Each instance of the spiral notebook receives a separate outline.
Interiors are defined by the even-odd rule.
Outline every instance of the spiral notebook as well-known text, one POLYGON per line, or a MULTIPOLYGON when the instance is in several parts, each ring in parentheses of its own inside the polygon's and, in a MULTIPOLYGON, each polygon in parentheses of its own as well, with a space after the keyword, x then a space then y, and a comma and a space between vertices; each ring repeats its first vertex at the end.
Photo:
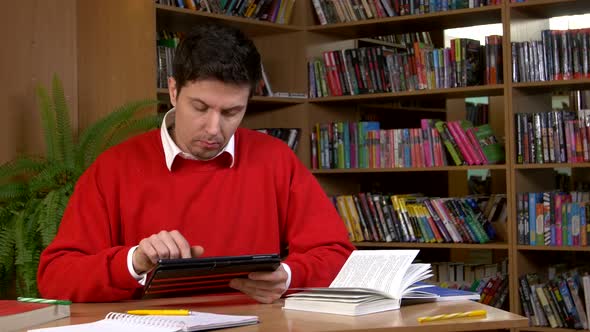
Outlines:
POLYGON ((90 332, 94 331, 113 332, 126 332, 131 331, 154 332, 198 331, 233 327, 256 324, 258 321, 258 316, 229 315, 198 312, 192 312, 187 316, 160 316, 156 315, 148 316, 142 316, 111 312, 102 320, 89 323, 37 329, 29 330, 29 332, 70 332, 81 331, 90 332))

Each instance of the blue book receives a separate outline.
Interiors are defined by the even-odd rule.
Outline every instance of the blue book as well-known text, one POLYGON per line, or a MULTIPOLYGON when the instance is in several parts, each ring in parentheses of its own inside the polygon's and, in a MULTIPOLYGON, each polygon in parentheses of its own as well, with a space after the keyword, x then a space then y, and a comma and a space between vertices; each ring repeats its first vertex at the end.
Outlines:
MULTIPOLYGON (((456 289, 446 288, 434 285, 429 285, 426 287, 420 288, 411 292, 404 294, 403 299, 402 298, 403 304, 411 304, 427 302, 457 301, 464 300, 469 300, 480 301, 480 295, 479 293, 456 289)), ((421 285, 428 285, 424 283, 417 283, 416 286, 421 285)))

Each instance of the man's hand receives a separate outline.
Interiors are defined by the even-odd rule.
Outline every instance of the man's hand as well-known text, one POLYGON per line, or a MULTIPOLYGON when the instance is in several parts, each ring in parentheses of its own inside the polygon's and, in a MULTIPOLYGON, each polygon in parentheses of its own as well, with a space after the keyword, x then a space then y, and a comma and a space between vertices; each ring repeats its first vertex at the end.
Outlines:
POLYGON ((233 288, 243 292, 261 303, 271 303, 280 298, 286 290, 286 284, 288 276, 282 265, 278 269, 272 272, 253 272, 249 274, 248 279, 239 278, 231 280, 230 285, 233 288))
POLYGON ((141 240, 138 247, 133 254, 132 261, 134 270, 138 275, 149 271, 155 266, 159 259, 188 258, 197 257, 203 254, 204 250, 201 246, 196 246, 190 247, 188 241, 176 230, 171 231, 162 231, 141 240))

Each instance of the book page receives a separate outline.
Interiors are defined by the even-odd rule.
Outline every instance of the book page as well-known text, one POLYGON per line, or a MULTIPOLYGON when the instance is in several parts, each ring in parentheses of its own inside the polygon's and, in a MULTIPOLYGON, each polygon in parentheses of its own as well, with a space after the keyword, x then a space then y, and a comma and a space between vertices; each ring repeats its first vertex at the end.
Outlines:
POLYGON ((151 332, 199 331, 254 324, 258 323, 258 316, 233 315, 219 314, 200 312, 191 312, 188 316, 162 316, 158 315, 140 316, 121 313, 109 313, 104 319, 89 323, 38 329, 30 331, 35 332, 66 332, 89 331, 120 332, 134 331, 151 332))
POLYGON ((179 331, 180 327, 169 327, 153 325, 139 324, 138 325, 131 323, 108 319, 103 319, 95 322, 80 324, 69 325, 29 330, 29 332, 95 332, 126 332, 134 330, 140 330, 143 332, 172 332, 179 331))
POLYGON ((350 256, 333 282, 331 283, 330 288, 337 288, 341 287, 354 288, 363 288, 374 289, 387 294, 392 298, 400 299, 403 291, 402 286, 406 272, 417 255, 419 250, 355 250, 350 256))
POLYGON ((408 289, 411 286, 417 282, 430 278, 433 274, 431 272, 431 264, 421 263, 414 263, 409 266, 404 277, 401 287, 404 290, 408 289))

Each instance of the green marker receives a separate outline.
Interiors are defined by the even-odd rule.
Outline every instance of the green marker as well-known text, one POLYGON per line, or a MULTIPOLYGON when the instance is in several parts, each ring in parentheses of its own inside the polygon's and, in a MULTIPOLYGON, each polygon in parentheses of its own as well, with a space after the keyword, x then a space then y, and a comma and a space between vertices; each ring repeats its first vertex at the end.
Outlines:
POLYGON ((23 297, 19 297, 18 296, 17 301, 23 302, 34 303, 50 304, 63 305, 71 305, 72 303, 71 301, 67 300, 46 299, 38 298, 23 297))

